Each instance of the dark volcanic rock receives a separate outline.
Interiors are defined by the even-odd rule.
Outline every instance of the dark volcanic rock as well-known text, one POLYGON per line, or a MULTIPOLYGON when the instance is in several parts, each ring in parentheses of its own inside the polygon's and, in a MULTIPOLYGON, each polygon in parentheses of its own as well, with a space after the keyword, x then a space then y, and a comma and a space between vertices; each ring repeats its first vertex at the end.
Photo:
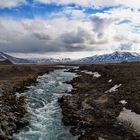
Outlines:
POLYGON ((16 132, 18 129, 28 125, 28 121, 24 120, 23 118, 26 112, 26 108, 25 106, 26 102, 25 101, 25 97, 21 96, 22 97, 17 97, 15 94, 15 92, 21 92, 26 89, 25 87, 36 81, 38 75, 43 75, 41 74, 46 73, 53 70, 53 68, 48 66, 38 65, 5 65, 7 66, 1 65, 0 68, 0 140, 7 140, 12 139, 12 134, 16 132))
MULTIPOLYGON (((76 73, 82 75, 71 80, 73 81, 67 82, 73 86, 72 95, 64 96, 59 100, 61 107, 62 107, 63 119, 64 124, 72 126, 71 131, 72 135, 78 135, 80 140, 140 140, 140 136, 133 131, 133 130, 128 127, 123 125, 117 121, 117 117, 119 116, 120 112, 124 106, 120 102, 121 100, 125 100, 128 102, 125 107, 131 109, 137 113, 140 113, 140 101, 139 103, 140 96, 138 92, 140 89, 139 82, 140 84, 140 64, 132 63, 128 63, 124 64, 118 64, 102 65, 80 66, 79 71, 75 71, 76 73), (81 71, 86 70, 94 72, 98 72, 102 76, 97 78, 92 75, 83 72, 81 71), (113 92, 105 92, 110 89, 115 85, 118 85, 121 84, 123 85, 113 92), (111 78, 113 82, 108 82, 111 78)), ((70 71, 74 72, 73 70, 70 71)))

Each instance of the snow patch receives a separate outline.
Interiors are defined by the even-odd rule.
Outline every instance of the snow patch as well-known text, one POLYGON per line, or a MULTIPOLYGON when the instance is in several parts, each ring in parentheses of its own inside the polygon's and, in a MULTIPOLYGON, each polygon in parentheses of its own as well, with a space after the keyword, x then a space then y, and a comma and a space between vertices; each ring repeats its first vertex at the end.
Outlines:
POLYGON ((120 103, 124 105, 127 104, 126 100, 121 100, 120 103))
POLYGON ((113 82, 112 81, 112 79, 108 80, 109 83, 113 82))
POLYGON ((106 93, 111 92, 109 93, 117 91, 118 89, 122 84, 118 84, 120 85, 116 85, 111 88, 104 93, 106 93))
POLYGON ((93 75, 93 73, 94 72, 90 71, 82 70, 84 71, 80 71, 86 74, 93 75))
POLYGON ((125 108, 122 109, 124 110, 120 112, 120 114, 117 119, 119 119, 117 120, 123 123, 124 123, 125 126, 126 122, 129 126, 133 128, 136 132, 140 134, 140 115, 135 113, 136 112, 132 112, 132 111, 125 108))
POLYGON ((89 75, 93 75, 93 77, 99 78, 101 75, 97 72, 95 72, 84 70, 82 71, 80 72, 82 72, 89 75))
POLYGON ((1 54, 1 55, 4 59, 8 59, 7 58, 5 55, 1 54))
POLYGON ((98 140, 106 140, 103 138, 99 137, 98 140))
POLYGON ((93 74, 94 75, 92 76, 98 78, 102 76, 97 72, 94 72, 93 74))

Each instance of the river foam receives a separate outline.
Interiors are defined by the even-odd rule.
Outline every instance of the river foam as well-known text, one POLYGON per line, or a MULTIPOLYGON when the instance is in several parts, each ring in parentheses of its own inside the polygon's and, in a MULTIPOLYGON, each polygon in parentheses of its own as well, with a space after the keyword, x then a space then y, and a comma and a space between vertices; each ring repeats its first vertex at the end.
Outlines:
POLYGON ((62 97, 63 95, 68 94, 66 91, 70 91, 72 88, 72 86, 65 83, 64 82, 72 80, 76 75, 72 73, 68 72, 65 72, 65 70, 54 70, 56 71, 49 73, 51 74, 46 74, 42 76, 39 76, 37 80, 38 84, 35 86, 31 86, 28 91, 24 92, 19 96, 26 96, 27 98, 27 110, 28 112, 25 117, 30 123, 30 125, 20 130, 21 131, 13 136, 13 140, 72 140, 76 139, 75 137, 70 134, 69 130, 70 128, 63 125, 62 118, 61 109, 58 103, 58 98, 62 97))

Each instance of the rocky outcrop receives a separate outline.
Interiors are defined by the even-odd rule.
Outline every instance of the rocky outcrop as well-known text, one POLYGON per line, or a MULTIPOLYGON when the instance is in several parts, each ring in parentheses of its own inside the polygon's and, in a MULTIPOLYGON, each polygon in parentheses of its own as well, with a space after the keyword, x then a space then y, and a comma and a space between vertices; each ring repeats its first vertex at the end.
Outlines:
POLYGON ((63 117, 63 121, 65 125, 71 125, 71 132, 73 135, 77 135, 79 140, 140 140, 140 135, 130 128, 132 127, 128 125, 123 125, 122 123, 118 122, 117 118, 122 110, 124 106, 129 109, 139 114, 139 110, 140 102, 137 100, 140 98, 139 91, 140 88, 138 83, 140 82, 139 78, 140 78, 140 64, 131 64, 120 64, 100 65, 82 66, 77 70, 70 70, 76 72, 79 76, 73 79, 73 80, 67 83, 72 84, 73 88, 71 95, 63 96, 59 101, 62 108, 63 117), (85 70, 90 72, 98 72, 101 76, 97 78, 90 74, 84 73, 85 70), (125 100, 128 102, 125 104, 123 104, 119 101, 125 100), (114 86, 116 85, 122 85, 120 86, 114 86), (108 90, 113 89, 115 90, 108 90))
POLYGON ((25 97, 17 97, 15 94, 15 92, 21 92, 25 90, 27 88, 25 87, 29 85, 32 83, 36 82, 36 80, 38 76, 53 70, 53 68, 48 66, 38 65, 31 65, 33 66, 27 65, 12 65, 14 66, 9 65, 5 66, 3 65, 1 66, 0 67, 0 140, 7 140, 12 139, 12 134, 15 132, 20 128, 28 124, 28 122, 27 121, 23 119, 26 112, 26 106, 25 108, 26 103, 25 101, 25 97))

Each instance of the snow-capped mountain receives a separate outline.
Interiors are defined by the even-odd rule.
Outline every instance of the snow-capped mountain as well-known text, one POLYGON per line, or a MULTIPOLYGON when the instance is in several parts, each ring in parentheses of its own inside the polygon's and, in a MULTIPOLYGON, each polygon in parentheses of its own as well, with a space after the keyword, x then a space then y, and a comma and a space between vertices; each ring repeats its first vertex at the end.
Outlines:
POLYGON ((132 52, 120 52, 116 51, 116 52, 108 54, 101 55, 97 55, 90 57, 88 57, 76 60, 77 61, 73 61, 69 58, 59 59, 49 58, 39 59, 41 58, 29 59, 23 59, 12 56, 2 52, 0 52, 0 61, 8 60, 13 63, 27 63, 44 64, 76 64, 74 63, 81 64, 91 64, 108 63, 114 63, 125 62, 123 61, 127 62, 131 62, 140 61, 140 54, 132 52))
POLYGON ((127 62, 140 61, 140 54, 133 52, 121 52, 117 51, 110 54, 98 55, 97 55, 90 57, 88 57, 81 59, 78 60, 77 63, 92 64, 93 62, 93 64, 96 63, 112 63, 125 62, 123 61, 127 62))
POLYGON ((28 63, 31 62, 26 59, 23 59, 14 57, 2 52, 0 52, 0 61, 3 61, 8 60, 13 63, 28 63))
POLYGON ((65 64, 71 62, 71 59, 69 58, 58 59, 50 58, 45 58, 41 59, 39 58, 35 58, 33 59, 29 59, 29 61, 33 62, 31 63, 44 64, 65 64))
POLYGON ((0 61, 3 61, 8 60, 13 63, 18 63, 16 64, 21 63, 25 63, 23 64, 28 63, 43 64, 61 64, 68 63, 72 60, 68 58, 61 59, 47 58, 41 59, 37 58, 33 59, 23 59, 12 56, 2 52, 0 52, 0 61))

